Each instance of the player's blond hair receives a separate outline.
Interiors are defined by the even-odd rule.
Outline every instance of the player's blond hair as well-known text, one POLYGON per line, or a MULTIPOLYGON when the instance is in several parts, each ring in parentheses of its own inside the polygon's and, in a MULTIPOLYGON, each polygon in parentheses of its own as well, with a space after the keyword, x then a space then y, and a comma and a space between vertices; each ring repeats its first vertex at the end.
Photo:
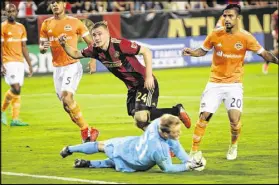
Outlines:
POLYGON ((170 127, 174 125, 175 126, 180 124, 181 123, 179 118, 176 116, 174 116, 170 114, 163 114, 165 115, 161 116, 160 121, 161 119, 160 125, 160 129, 162 132, 166 132, 169 133, 170 131, 170 127))

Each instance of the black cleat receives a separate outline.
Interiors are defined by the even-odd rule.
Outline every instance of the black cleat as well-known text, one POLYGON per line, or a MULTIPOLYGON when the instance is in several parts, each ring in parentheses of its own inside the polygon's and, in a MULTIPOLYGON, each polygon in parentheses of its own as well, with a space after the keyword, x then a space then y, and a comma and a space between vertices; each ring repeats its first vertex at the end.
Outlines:
POLYGON ((182 104, 178 104, 174 107, 177 107, 179 112, 178 111, 178 116, 185 126, 185 127, 190 128, 191 126, 191 120, 189 116, 185 110, 182 104))
POLYGON ((90 166, 90 161, 89 160, 77 159, 76 159, 74 163, 74 167, 77 168, 89 168, 90 166))
POLYGON ((62 157, 63 158, 67 157, 68 155, 72 155, 72 152, 69 151, 69 147, 67 146, 65 147, 61 150, 60 154, 62 157))

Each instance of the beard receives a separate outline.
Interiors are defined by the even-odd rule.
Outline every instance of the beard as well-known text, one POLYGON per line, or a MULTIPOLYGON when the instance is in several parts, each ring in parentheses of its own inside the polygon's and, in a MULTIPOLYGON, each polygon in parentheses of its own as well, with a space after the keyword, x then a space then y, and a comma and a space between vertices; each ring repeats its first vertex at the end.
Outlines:
POLYGON ((15 18, 13 17, 9 17, 7 18, 9 22, 14 22, 15 20, 15 18))

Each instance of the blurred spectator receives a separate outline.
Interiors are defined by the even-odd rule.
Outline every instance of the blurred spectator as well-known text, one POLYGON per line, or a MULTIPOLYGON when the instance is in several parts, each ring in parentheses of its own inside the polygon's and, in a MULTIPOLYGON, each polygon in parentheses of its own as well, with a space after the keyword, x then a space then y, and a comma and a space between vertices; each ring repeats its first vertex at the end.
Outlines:
POLYGON ((85 0, 81 6, 81 13, 90 13, 94 12, 93 6, 91 0, 85 0))
POLYGON ((119 1, 114 1, 113 4, 113 11, 115 12, 130 11, 132 14, 134 11, 134 2, 132 1, 127 1, 117 0, 119 1))
POLYGON ((75 13, 73 14, 77 13, 79 13, 77 14, 81 13, 81 9, 82 3, 81 4, 80 0, 73 0, 69 2, 71 3, 71 9, 72 13, 75 13))
POLYGON ((201 9, 208 8, 208 6, 206 2, 207 1, 202 0, 204 1, 190 1, 190 8, 193 9, 201 9))
POLYGON ((158 1, 154 1, 153 3, 152 1, 151 9, 156 11, 157 10, 163 10, 164 8, 163 3, 158 1))
MULTIPOLYGON (((1 16, 5 16, 6 14, 6 10, 5 9, 6 5, 10 3, 10 2, 6 0, 7 1, 1 1, 1 16)), ((1 21, 2 21, 2 20, 1 19, 1 21)))
POLYGON ((38 8, 36 12, 37 15, 41 14, 44 15, 48 14, 52 14, 51 6, 51 2, 49 0, 45 0, 43 1, 38 4, 38 8))
POLYGON ((36 15, 35 12, 37 9, 37 7, 35 3, 31 0, 28 0, 24 1, 20 1, 19 5, 18 6, 18 16, 19 18, 28 16, 32 16, 36 15))
POLYGON ((103 1, 96 1, 96 5, 95 10, 98 12, 107 12, 108 4, 107 2, 103 1))
POLYGON ((65 11, 66 14, 72 14, 72 7, 70 3, 68 2, 66 2, 66 6, 65 11))
POLYGON ((221 9, 222 9, 226 7, 228 2, 225 0, 213 0, 214 8, 221 9))
POLYGON ((190 9, 190 4, 188 2, 184 1, 173 1, 169 0, 171 1, 166 2, 165 1, 163 5, 165 10, 169 10, 173 11, 182 10, 190 9))

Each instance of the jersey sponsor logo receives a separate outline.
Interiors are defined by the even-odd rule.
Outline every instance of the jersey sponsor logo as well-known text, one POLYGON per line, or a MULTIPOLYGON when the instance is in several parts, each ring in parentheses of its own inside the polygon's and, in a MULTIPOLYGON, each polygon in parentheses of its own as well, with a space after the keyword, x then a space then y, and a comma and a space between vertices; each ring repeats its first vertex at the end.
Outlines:
POLYGON ((112 62, 106 61, 102 62, 104 66, 105 65, 108 69, 109 68, 121 67, 122 65, 122 63, 119 59, 118 61, 112 62))
POLYGON ((243 44, 239 41, 235 44, 234 48, 235 46, 235 49, 239 50, 243 49, 243 44))
POLYGON ((21 42, 22 40, 23 39, 18 39, 14 38, 10 37, 12 38, 8 38, 7 41, 8 42, 21 42))
POLYGON ((222 45, 223 44, 219 43, 215 46, 222 47, 222 45))
POLYGON ((216 51, 216 55, 220 57, 229 58, 234 59, 238 58, 236 59, 242 58, 242 55, 230 54, 226 54, 222 51, 218 51, 217 53, 216 51))
MULTIPOLYGON (((49 36, 49 41, 58 41, 58 39, 60 38, 51 36, 50 38, 49 36)), ((71 36, 67 36, 66 38, 67 40, 71 40, 73 38, 71 36)))
POLYGON ((64 26, 64 30, 67 31, 71 31, 72 29, 71 25, 68 24, 64 26))
POLYGON ((111 38, 111 42, 114 43, 120 43, 122 41, 120 40, 115 38, 111 38))

